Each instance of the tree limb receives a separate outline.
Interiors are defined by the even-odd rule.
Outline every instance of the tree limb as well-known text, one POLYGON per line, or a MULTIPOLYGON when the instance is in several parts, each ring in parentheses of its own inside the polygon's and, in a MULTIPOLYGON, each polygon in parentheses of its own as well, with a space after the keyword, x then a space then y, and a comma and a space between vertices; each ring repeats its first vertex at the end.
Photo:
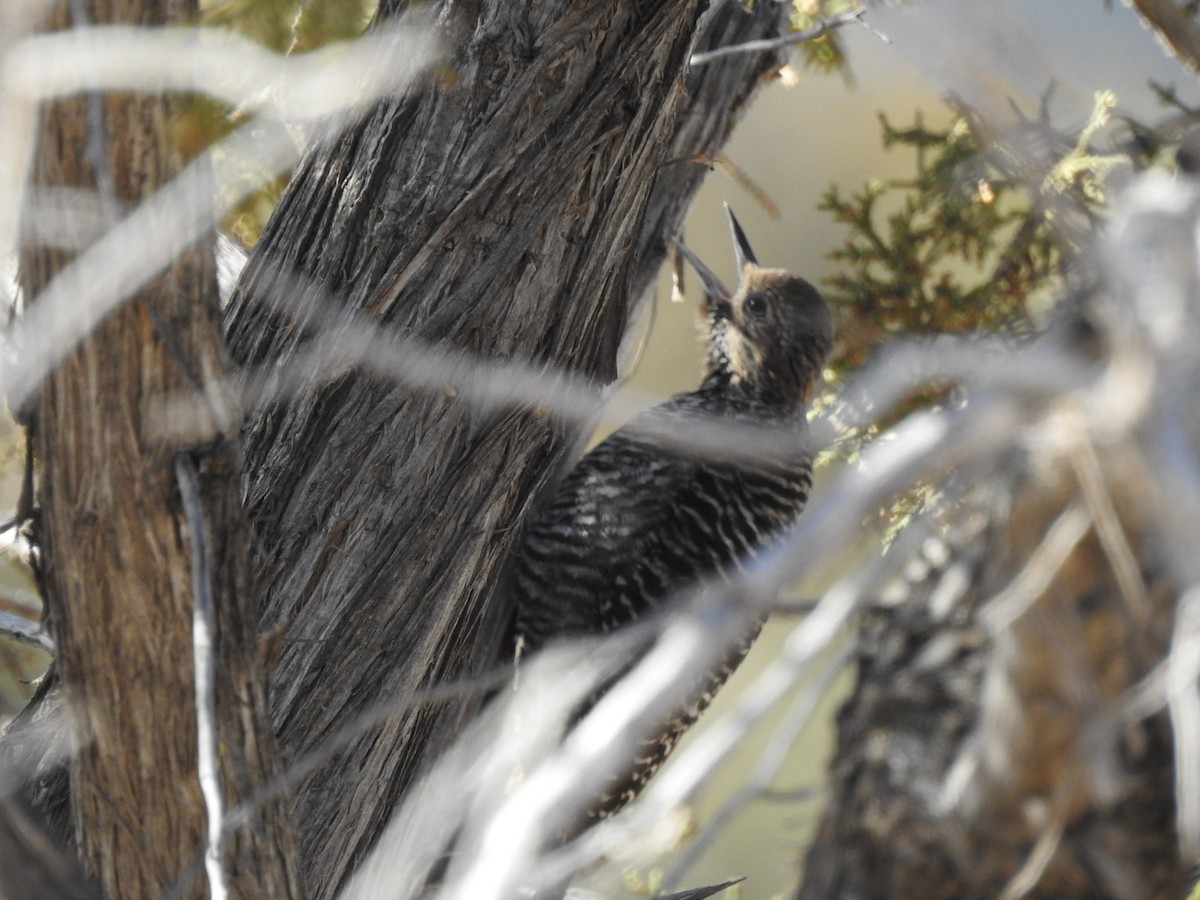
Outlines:
MULTIPOLYGON (((684 78, 702 5, 691 0, 650 3, 454 4, 441 10, 453 81, 431 83, 419 96, 382 101, 356 125, 317 144, 307 154, 243 274, 227 318, 232 351, 242 365, 288 360, 305 347, 310 322, 279 315, 280 298, 355 310, 408 339, 491 357, 517 356, 601 382, 613 381, 620 342, 706 169, 668 161, 719 149, 775 55, 743 55, 684 78), (302 293, 277 296, 279 272, 302 293)), ((441 682, 475 676, 505 655, 508 600, 494 591, 521 520, 575 434, 534 411, 483 415, 448 391, 413 390, 355 371, 259 416, 244 433, 250 496, 267 590, 262 628, 287 627, 273 678, 275 723, 288 755, 296 759, 323 737, 348 726, 365 707, 441 682)), ((294 797, 305 859, 319 896, 338 886, 372 842, 425 759, 455 733, 477 702, 460 700, 398 716, 361 739, 307 780, 294 797)), ((780 33, 785 6, 762 3, 752 15, 727 2, 711 14, 706 44, 780 33)), ((380 15, 394 14, 407 4, 385 2, 380 15)))

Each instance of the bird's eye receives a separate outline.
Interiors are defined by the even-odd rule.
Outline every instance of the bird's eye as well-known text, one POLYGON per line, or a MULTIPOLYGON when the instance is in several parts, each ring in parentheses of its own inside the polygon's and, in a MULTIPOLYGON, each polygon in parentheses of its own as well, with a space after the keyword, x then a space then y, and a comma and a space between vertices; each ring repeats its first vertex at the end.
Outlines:
POLYGON ((752 294, 746 297, 744 304, 744 309, 749 313, 753 315, 761 315, 766 310, 766 301, 760 294, 752 294))

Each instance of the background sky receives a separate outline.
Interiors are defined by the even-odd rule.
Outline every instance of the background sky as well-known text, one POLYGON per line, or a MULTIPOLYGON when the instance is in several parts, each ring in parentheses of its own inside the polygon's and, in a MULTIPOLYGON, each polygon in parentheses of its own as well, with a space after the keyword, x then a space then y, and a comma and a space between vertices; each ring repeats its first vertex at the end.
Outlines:
MULTIPOLYGON (((1184 102, 1200 106, 1200 84, 1165 52, 1135 14, 1118 2, 1107 12, 1103 0, 918 0, 902 6, 872 6, 868 15, 872 24, 892 39, 889 45, 863 28, 848 26, 839 32, 849 59, 851 80, 801 71, 800 85, 790 89, 776 83, 764 89, 730 144, 727 154, 763 188, 781 210, 775 221, 740 186, 718 169, 709 178, 688 219, 686 241, 731 285, 736 277, 722 205, 727 200, 737 212, 763 265, 791 268, 817 284, 835 270, 826 255, 843 241, 846 233, 815 207, 823 190, 833 182, 849 193, 870 178, 906 177, 912 173, 912 154, 882 151, 878 115, 884 112, 894 125, 909 125, 918 109, 932 125, 949 119, 942 97, 950 89, 1001 122, 1011 121, 1010 100, 1032 117, 1052 82, 1051 120, 1062 129, 1076 129, 1088 120, 1097 90, 1115 90, 1121 110, 1152 123, 1168 116, 1147 85, 1150 79, 1175 86, 1184 102)), ((790 891, 796 881, 797 854, 819 813, 818 805, 752 805, 722 837, 716 849, 684 879, 687 887, 748 875, 740 894, 747 900, 764 900, 790 891)), ((668 280, 660 281, 652 332, 629 386, 653 398, 691 389, 698 383, 700 360, 694 326, 698 281, 690 279, 688 303, 671 303, 668 280)), ((795 787, 819 779, 831 751, 831 720, 839 701, 835 696, 798 742, 783 787, 795 787)), ((714 707, 711 718, 734 702, 736 693, 778 650, 796 619, 773 622, 714 707)), ((732 765, 743 778, 761 749, 752 737, 732 765)), ((732 789, 731 778, 697 807, 701 815, 711 814, 732 789)))

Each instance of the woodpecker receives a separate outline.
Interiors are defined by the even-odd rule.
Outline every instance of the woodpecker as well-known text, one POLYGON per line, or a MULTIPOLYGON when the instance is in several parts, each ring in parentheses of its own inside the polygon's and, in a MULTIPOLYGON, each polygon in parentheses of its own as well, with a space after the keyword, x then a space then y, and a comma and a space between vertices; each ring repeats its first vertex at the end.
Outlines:
MULTIPOLYGON (((806 505, 813 479, 806 414, 808 402, 833 344, 833 320, 828 306, 812 284, 784 270, 760 267, 738 221, 727 207, 739 274, 738 288, 731 292, 686 246, 678 245, 705 285, 701 330, 706 349, 703 381, 697 390, 677 395, 644 413, 600 443, 575 465, 531 522, 515 565, 517 653, 524 656, 559 638, 609 633, 657 610, 704 579, 731 575, 786 534, 806 505), (774 438, 763 454, 688 451, 707 424, 721 427, 723 435, 770 433, 774 438)), ((662 734, 642 749, 603 799, 595 814, 611 814, 635 796, 745 655, 757 627, 741 648, 723 661, 691 703, 663 726, 662 734)))

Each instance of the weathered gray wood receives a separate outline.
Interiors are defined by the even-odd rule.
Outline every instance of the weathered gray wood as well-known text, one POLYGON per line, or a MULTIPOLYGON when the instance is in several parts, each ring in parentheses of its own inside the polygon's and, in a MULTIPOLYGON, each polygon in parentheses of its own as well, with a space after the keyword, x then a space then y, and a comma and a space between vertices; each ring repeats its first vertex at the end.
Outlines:
POLYGON ((1127 455, 1108 449, 1103 460, 1103 477, 1144 578, 1146 607, 1138 612, 1119 586, 1112 560, 1086 517, 1077 476, 1068 461, 1040 449, 1011 453, 1008 467, 978 485, 956 509, 927 551, 908 563, 909 583, 861 617, 856 686, 838 716, 838 732, 818 834, 807 852, 797 900, 903 897, 1183 897, 1192 860, 1181 859, 1175 827, 1175 781, 1170 720, 1165 712, 1122 723, 1130 695, 1167 652, 1178 593, 1156 545, 1144 487, 1127 455), (1018 590, 1030 607, 998 631, 989 627, 988 605, 1036 567, 1031 560, 1071 508, 1083 523, 1061 564, 1052 564, 1048 585, 1018 590))
MULTIPOLYGON (((283 300, 354 310, 407 337, 496 359, 525 358, 608 383, 632 308, 652 277, 707 166, 688 158, 717 153, 773 57, 741 56, 684 75, 704 5, 693 0, 516 3, 479 1, 436 6, 453 51, 448 75, 413 97, 382 102, 357 124, 308 153, 242 276, 227 319, 230 346, 240 363, 287 359, 300 345, 304 333, 267 309, 283 300)), ((568 445, 571 431, 533 409, 483 415, 449 392, 419 391, 355 373, 259 416, 244 434, 249 496, 266 590, 262 628, 285 628, 272 680, 276 727, 287 754, 298 760, 380 701, 408 698, 423 687, 476 675, 506 658, 510 606, 495 590, 522 519, 568 445)), ((371 844, 421 762, 452 736, 479 699, 399 712, 321 766, 294 794, 303 852, 318 896, 338 885, 371 844)), ((776 33, 786 25, 787 4, 758 4, 754 14, 724 2, 705 41, 733 42, 776 33)))

